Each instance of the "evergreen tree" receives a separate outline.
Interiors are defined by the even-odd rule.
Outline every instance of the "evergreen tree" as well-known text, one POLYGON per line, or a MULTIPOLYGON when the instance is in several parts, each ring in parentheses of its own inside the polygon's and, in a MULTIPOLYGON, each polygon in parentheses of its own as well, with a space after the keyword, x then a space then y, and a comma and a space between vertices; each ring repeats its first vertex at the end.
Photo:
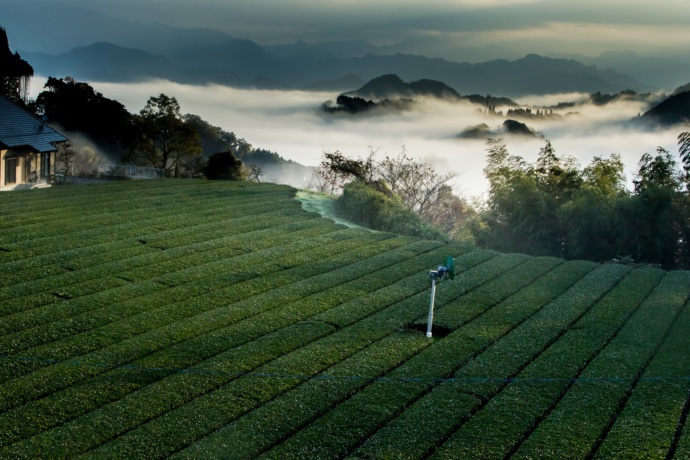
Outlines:
POLYGON ((12 53, 10 49, 8 37, 5 29, 0 26, 0 94, 17 103, 25 105, 28 100, 29 85, 31 78, 34 74, 34 70, 28 62, 22 59, 18 53, 12 53))

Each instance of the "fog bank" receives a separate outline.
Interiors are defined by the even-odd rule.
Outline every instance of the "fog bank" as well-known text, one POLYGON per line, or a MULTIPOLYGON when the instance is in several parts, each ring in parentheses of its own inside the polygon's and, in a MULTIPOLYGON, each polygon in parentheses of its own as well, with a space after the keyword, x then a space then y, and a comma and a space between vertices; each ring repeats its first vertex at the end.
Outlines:
MULTIPOLYGON (((274 151, 285 158, 307 165, 318 165, 324 152, 338 150, 351 157, 365 157, 371 149, 378 151, 377 156, 396 155, 404 148, 409 155, 430 160, 438 170, 457 172, 456 191, 466 196, 481 195, 488 187, 482 173, 486 147, 485 140, 456 139, 457 134, 469 126, 485 123, 493 130, 499 130, 505 118, 485 114, 481 107, 467 103, 451 103, 432 100, 421 101, 411 110, 399 113, 371 113, 355 116, 344 114, 327 115, 319 109, 326 100, 336 100, 337 93, 293 91, 248 90, 217 86, 192 86, 159 81, 139 84, 88 83, 105 96, 123 103, 130 112, 137 113, 144 107, 148 98, 163 93, 178 100, 184 113, 197 114, 212 124, 233 132, 254 146, 274 151)), ((667 149, 677 158, 676 138, 681 128, 648 132, 627 128, 624 123, 649 109, 645 104, 636 102, 620 102, 600 107, 590 105, 553 112, 564 116, 554 119, 539 119, 521 120, 551 141, 558 155, 574 156, 585 166, 595 156, 607 156, 612 153, 621 153, 630 183, 638 161, 645 152, 653 153, 659 145, 667 149)), ((527 161, 534 161, 545 139, 523 138, 501 136, 505 141, 510 153, 523 156, 527 161)), ((526 106, 581 100, 587 95, 565 94, 519 99, 526 106)), ((39 95, 43 82, 35 77, 32 94, 39 95)))

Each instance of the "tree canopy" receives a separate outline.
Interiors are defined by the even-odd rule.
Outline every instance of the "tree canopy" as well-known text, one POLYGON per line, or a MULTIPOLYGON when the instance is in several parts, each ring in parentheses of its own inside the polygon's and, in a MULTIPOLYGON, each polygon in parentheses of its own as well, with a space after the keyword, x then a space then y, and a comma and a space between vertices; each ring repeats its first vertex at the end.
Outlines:
POLYGON ((163 169, 167 175, 175 177, 190 174, 198 168, 197 159, 202 155, 202 146, 200 136, 194 125, 189 123, 182 117, 180 105, 175 98, 161 93, 158 97, 150 97, 146 105, 135 119, 136 131, 136 141, 127 159, 163 169))
POLYGON ((44 116, 48 122, 59 124, 62 128, 68 131, 79 131, 93 140, 121 149, 129 148, 134 140, 134 118, 120 102, 106 98, 86 83, 79 82, 70 77, 60 79, 49 77, 42 91, 33 105, 34 112, 44 116))
POLYGON ((619 154, 612 154, 609 158, 595 157, 589 165, 581 169, 573 159, 558 157, 550 141, 546 142, 534 164, 529 164, 519 157, 510 155, 501 139, 489 139, 487 143, 487 165, 484 171, 490 185, 486 209, 481 214, 482 225, 474 227, 474 236, 480 245, 507 252, 524 252, 535 255, 548 255, 570 259, 611 260, 615 258, 662 265, 666 268, 690 268, 688 253, 688 235, 690 231, 690 221, 688 193, 683 191, 682 186, 687 184, 688 176, 682 174, 676 162, 666 149, 659 147, 655 155, 645 153, 640 160, 633 182, 635 189, 631 192, 625 188, 624 167, 619 154))

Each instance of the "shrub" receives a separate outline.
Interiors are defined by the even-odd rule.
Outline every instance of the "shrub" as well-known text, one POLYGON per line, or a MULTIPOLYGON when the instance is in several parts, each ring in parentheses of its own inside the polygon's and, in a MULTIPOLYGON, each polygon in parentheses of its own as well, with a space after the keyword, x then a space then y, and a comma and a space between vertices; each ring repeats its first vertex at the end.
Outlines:
POLYGON ((447 240, 442 232, 426 222, 411 209, 403 205, 397 197, 387 195, 357 180, 350 183, 345 186, 342 194, 336 202, 336 213, 342 217, 363 226, 377 230, 436 240, 447 240))
POLYGON ((211 180, 233 180, 238 181, 247 179, 247 173, 243 163, 239 160, 230 152, 226 151, 227 152, 221 152, 211 155, 204 169, 205 177, 211 180))

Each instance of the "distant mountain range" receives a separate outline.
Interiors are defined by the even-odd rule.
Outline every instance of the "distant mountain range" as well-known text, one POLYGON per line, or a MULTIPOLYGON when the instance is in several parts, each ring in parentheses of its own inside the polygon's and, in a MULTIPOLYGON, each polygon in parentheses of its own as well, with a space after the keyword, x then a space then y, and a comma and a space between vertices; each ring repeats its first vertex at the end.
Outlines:
POLYGON ((4 11, 0 2, 0 26, 6 27, 11 43, 15 40, 23 44, 14 47, 41 75, 61 77, 69 75, 79 79, 129 82, 157 78, 192 84, 216 83, 248 87, 346 91, 355 89, 363 82, 385 74, 395 74, 407 81, 440 80, 460 94, 493 94, 511 97, 565 92, 616 93, 624 90, 651 91, 666 87, 672 80, 684 85, 690 77, 687 65, 665 60, 650 60, 631 54, 609 54, 588 60, 583 56, 576 59, 531 55, 520 57, 499 47, 465 48, 434 38, 421 42, 402 42, 392 45, 376 46, 362 40, 310 44, 302 42, 285 45, 261 46, 250 40, 235 38, 223 32, 206 28, 185 29, 156 23, 147 24, 117 19, 87 10, 54 6, 46 0, 27 0, 20 4, 24 11, 16 4, 4 11))
POLYGON ((279 59, 306 58, 321 59, 337 59, 362 57, 368 54, 379 55, 412 54, 425 56, 431 58, 440 58, 457 62, 479 63, 499 59, 508 59, 512 60, 523 57, 517 53, 494 45, 482 47, 466 47, 445 41, 438 37, 429 37, 412 40, 405 40, 392 45, 374 45, 364 40, 352 40, 311 43, 300 41, 291 44, 262 46, 269 55, 279 59))
POLYGON ((593 65, 600 69, 614 69, 618 72, 626 74, 644 83, 666 90, 671 90, 690 81, 690 64, 664 58, 642 57, 631 50, 606 51, 597 57, 592 57, 576 54, 554 54, 547 57, 572 59, 587 65, 593 65))
POLYGON ((368 55, 358 58, 320 60, 312 58, 295 58, 282 61, 271 57, 250 41, 228 41, 226 45, 212 45, 196 48, 177 49, 167 55, 159 55, 140 49, 122 47, 111 43, 99 42, 58 55, 25 52, 21 55, 29 61, 38 74, 54 76, 70 76, 81 79, 130 82, 162 77, 176 82, 197 84, 216 83, 237 86, 267 88, 287 88, 353 90, 352 82, 356 80, 366 81, 381 75, 393 73, 406 80, 413 81, 428 79, 442 81, 459 93, 497 94, 512 97, 533 94, 544 94, 568 92, 602 92, 613 93, 628 89, 647 92, 651 88, 627 76, 611 70, 602 71, 593 66, 586 66, 573 60, 555 59, 532 55, 513 61, 499 60, 478 64, 460 63, 420 56, 398 54, 390 56, 368 55))

